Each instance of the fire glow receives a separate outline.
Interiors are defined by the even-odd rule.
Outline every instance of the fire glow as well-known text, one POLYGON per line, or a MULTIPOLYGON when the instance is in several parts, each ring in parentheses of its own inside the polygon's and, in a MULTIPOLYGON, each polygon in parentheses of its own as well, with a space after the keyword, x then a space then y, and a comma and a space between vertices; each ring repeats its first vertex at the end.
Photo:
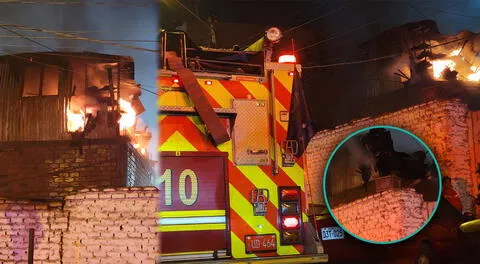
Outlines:
POLYGON ((467 79, 470 81, 476 81, 476 82, 480 81, 480 71, 476 71, 478 72, 471 74, 467 76, 467 79))
POLYGON ((85 124, 85 114, 83 111, 79 110, 79 114, 74 112, 70 109, 68 109, 67 112, 67 130, 70 132, 82 132, 84 128, 85 124))
MULTIPOLYGON (((440 79, 443 77, 442 75, 445 70, 448 69, 451 71, 457 70, 456 67, 457 65, 454 60, 450 59, 447 59, 443 60, 435 60, 431 61, 432 66, 433 70, 433 77, 436 79, 440 79)), ((458 79, 463 79, 467 81, 475 82, 479 82, 480 80, 480 71, 478 67, 472 66, 468 68, 472 71, 470 72, 464 73, 466 72, 460 72, 459 74, 460 76, 456 78, 458 79)), ((454 57, 460 56, 459 55, 459 53, 455 50, 451 52, 451 55, 455 53, 454 57)))
POLYGON ((458 72, 455 79, 459 80, 473 82, 480 82, 480 74, 479 67, 475 65, 475 60, 465 58, 467 51, 459 48, 451 50, 446 49, 440 49, 435 53, 446 55, 446 57, 442 59, 431 60, 430 62, 432 66, 433 73, 433 78, 438 80, 446 78, 444 74, 446 70, 454 71, 458 72))
POLYGON ((436 79, 437 77, 437 79, 441 77, 443 72, 446 68, 450 69, 451 71, 455 70, 456 63, 451 60, 434 60, 433 62, 432 60, 433 74, 436 79))
POLYGON ((121 111, 122 111, 120 121, 119 119, 120 128, 123 129, 128 129, 133 127, 136 123, 136 113, 131 104, 131 103, 125 100, 120 98, 119 103, 121 111))
POLYGON ((454 57, 452 56, 458 56, 460 54, 461 50, 462 49, 457 49, 455 50, 453 50, 450 54, 450 56, 454 57))

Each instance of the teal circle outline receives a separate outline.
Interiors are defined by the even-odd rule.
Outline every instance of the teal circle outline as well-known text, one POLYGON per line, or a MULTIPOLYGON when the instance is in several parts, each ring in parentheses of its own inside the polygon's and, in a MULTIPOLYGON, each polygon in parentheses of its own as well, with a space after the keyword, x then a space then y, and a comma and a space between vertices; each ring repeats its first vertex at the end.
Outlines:
POLYGON ((406 240, 414 236, 418 233, 425 228, 425 227, 431 220, 435 214, 438 208, 440 201, 442 190, 442 178, 441 174, 440 167, 434 154, 431 150, 422 140, 412 133, 406 130, 397 127, 385 125, 377 125, 360 129, 352 133, 339 143, 330 156, 326 164, 322 180, 323 186, 322 188, 324 200, 327 208, 330 214, 337 224, 346 232, 353 237, 364 242, 374 244, 389 245, 401 242, 406 240), (377 128, 383 128, 395 130, 405 133, 420 142, 428 154, 430 154, 435 165, 436 166, 439 180, 439 184, 437 200, 436 204, 434 209, 427 220, 421 227, 411 234, 401 239, 393 241, 385 242, 380 242, 368 240, 357 236, 346 229, 334 215, 331 208, 326 195, 326 178, 329 167, 332 160, 339 148, 346 142, 351 138, 363 132, 377 128))

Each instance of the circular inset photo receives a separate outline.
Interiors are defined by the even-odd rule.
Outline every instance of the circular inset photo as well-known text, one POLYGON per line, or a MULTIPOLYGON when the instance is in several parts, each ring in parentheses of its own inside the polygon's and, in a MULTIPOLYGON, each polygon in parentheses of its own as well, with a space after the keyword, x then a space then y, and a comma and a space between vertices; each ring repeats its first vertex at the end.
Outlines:
POLYGON ((357 131, 350 135, 337 146, 331 155, 326 165, 323 180, 323 191, 326 204, 328 209, 337 223, 349 234, 363 241, 378 244, 390 244, 402 241, 416 234, 429 222, 436 210, 441 196, 441 173, 437 162, 432 152, 424 142, 412 133, 396 127, 388 126, 374 126, 357 131))

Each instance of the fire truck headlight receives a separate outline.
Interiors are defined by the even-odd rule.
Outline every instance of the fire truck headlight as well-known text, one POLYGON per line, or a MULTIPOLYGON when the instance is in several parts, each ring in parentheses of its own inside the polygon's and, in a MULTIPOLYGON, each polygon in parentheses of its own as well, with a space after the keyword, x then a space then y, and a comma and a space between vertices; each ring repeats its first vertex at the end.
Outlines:
POLYGON ((270 27, 266 32, 266 36, 268 40, 274 43, 278 42, 282 37, 282 34, 278 27, 270 27))

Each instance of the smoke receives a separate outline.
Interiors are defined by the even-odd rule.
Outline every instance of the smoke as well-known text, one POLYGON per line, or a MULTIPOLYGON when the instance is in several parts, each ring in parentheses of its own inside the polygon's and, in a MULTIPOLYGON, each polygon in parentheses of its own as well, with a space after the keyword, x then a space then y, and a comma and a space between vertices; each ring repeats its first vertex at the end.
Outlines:
MULTIPOLYGON (((87 68, 86 73, 88 81, 88 85, 86 86, 90 87, 94 86, 100 89, 104 87, 105 86, 109 85, 109 82, 106 68, 103 65, 99 64, 95 64, 91 65, 91 64, 87 66, 87 68)), ((116 79, 111 78, 114 80, 116 85, 116 79)))
POLYGON ((359 137, 353 137, 345 143, 346 146, 355 161, 356 162, 360 164, 365 164, 369 163, 369 158, 370 158, 365 149, 361 143, 359 137))
POLYGON ((386 66, 384 71, 385 75, 390 76, 388 77, 393 77, 398 76, 394 73, 399 73, 399 69, 400 70, 409 77, 411 77, 410 66, 410 61, 408 53, 404 53, 399 57, 394 59, 390 64, 386 66))

